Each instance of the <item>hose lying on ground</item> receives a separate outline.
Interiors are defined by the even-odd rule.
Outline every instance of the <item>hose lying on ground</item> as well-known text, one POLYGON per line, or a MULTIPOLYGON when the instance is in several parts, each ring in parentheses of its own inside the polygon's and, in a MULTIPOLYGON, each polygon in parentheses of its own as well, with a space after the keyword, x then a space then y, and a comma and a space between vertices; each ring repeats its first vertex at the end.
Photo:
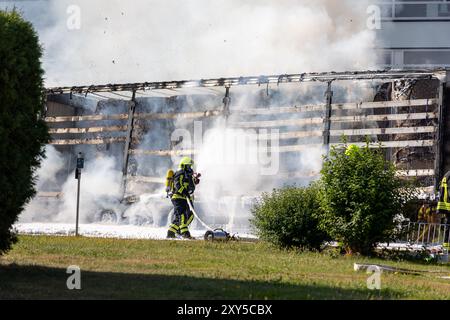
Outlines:
MULTIPOLYGON (((444 271, 424 270, 414 270, 394 267, 390 266, 373 264, 368 264, 354 263, 354 271, 366 271, 367 269, 375 267, 376 268, 382 272, 391 272, 396 273, 411 274, 415 275, 432 274, 448 274, 448 271, 444 271)), ((448 278, 446 277, 438 277, 441 278, 448 278)))

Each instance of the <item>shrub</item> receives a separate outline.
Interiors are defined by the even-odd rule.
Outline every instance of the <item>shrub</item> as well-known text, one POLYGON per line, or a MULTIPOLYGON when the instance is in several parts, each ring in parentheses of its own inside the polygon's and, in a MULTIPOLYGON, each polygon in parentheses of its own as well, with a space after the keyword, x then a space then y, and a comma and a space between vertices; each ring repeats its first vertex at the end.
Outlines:
POLYGON ((396 224, 393 218, 398 214, 402 214, 405 206, 412 196, 412 189, 402 180, 395 175, 395 166, 390 162, 385 160, 380 148, 371 149, 368 144, 364 147, 360 148, 353 145, 345 149, 332 148, 329 155, 325 159, 321 173, 321 183, 323 187, 320 192, 320 203, 321 209, 320 228, 327 231, 334 239, 342 243, 348 253, 356 252, 367 255, 372 253, 377 243, 392 240, 396 224))
POLYGON ((43 83, 42 78, 43 72, 40 65, 41 49, 38 42, 38 38, 30 23, 24 21, 17 12, 0 12, 0 156, 0 254, 6 252, 17 239, 11 229, 24 206, 35 193, 34 188, 34 173, 43 155, 43 148, 48 139, 47 127, 41 116, 44 109, 43 83))
POLYGON ((264 193, 252 209, 253 218, 251 222, 260 238, 284 248, 291 248, 293 247, 312 250, 320 250, 321 245, 327 238, 326 234, 318 229, 317 211, 319 210, 318 193, 318 186, 315 184, 308 187, 299 188, 297 187, 287 187, 280 189, 275 189, 270 193, 264 193))

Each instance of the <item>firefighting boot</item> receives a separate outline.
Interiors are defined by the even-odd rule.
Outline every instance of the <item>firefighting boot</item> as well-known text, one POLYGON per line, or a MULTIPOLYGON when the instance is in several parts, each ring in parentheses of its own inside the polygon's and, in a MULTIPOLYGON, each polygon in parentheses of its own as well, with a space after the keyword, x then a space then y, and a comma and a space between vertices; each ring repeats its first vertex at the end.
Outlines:
POLYGON ((187 232, 184 232, 180 235, 185 239, 193 239, 189 231, 185 231, 187 232))
POLYGON ((167 234, 166 238, 168 239, 172 239, 176 238, 176 236, 174 232, 170 230, 167 232, 167 234))

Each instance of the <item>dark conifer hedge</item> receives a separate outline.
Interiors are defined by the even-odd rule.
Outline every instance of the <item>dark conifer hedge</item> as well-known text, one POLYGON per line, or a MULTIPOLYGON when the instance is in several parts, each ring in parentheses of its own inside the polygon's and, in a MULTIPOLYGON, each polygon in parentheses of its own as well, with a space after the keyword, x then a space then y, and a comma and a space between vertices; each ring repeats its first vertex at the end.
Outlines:
POLYGON ((11 228, 26 204, 35 195, 34 182, 34 174, 44 155, 44 145, 49 139, 47 127, 42 118, 45 100, 43 82, 43 73, 40 60, 42 52, 37 35, 30 23, 23 20, 19 13, 0 11, 0 255, 10 249, 16 238, 11 228))

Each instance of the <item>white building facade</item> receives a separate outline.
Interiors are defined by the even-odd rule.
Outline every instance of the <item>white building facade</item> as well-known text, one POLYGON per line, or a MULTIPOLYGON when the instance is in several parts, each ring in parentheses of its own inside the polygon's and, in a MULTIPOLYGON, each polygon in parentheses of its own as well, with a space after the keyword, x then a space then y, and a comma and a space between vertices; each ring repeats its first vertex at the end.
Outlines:
POLYGON ((381 28, 378 32, 378 40, 377 47, 381 52, 382 62, 386 67, 399 68, 450 67, 450 0, 383 0, 378 3, 382 13, 382 19, 381 28))

